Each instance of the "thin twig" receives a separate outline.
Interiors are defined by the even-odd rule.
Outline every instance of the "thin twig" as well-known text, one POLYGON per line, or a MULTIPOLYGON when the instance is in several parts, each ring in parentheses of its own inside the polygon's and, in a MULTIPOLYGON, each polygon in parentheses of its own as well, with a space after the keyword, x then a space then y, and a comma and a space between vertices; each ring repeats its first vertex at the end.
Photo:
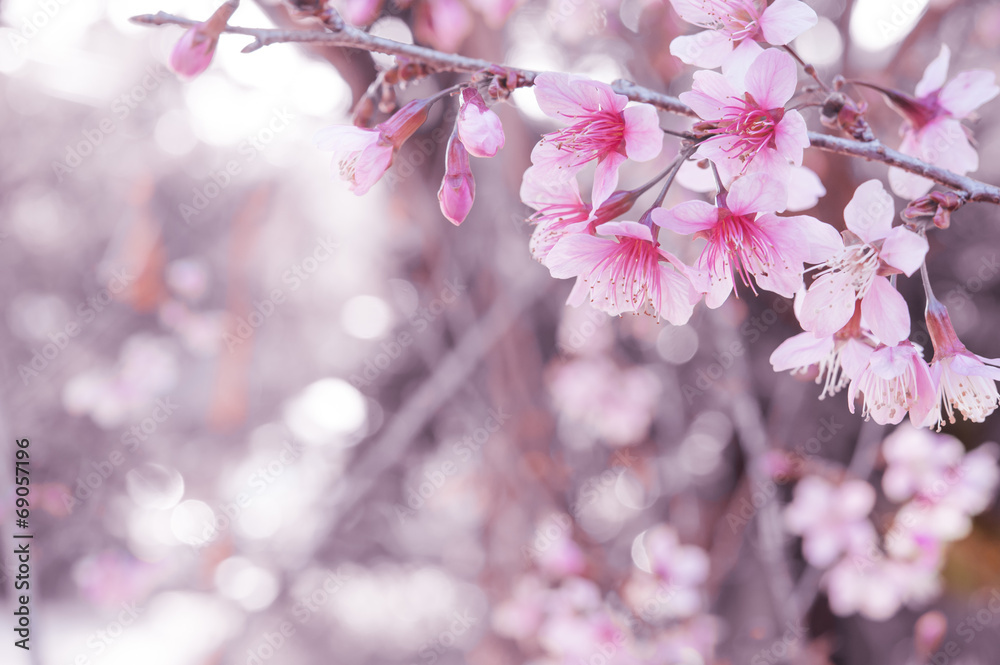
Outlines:
MULTIPOLYGON (((533 85, 537 71, 504 66, 485 60, 441 52, 430 48, 399 42, 370 34, 345 23, 342 28, 335 30, 291 30, 246 28, 227 25, 225 32, 253 37, 255 41, 244 50, 254 50, 274 43, 305 42, 332 46, 353 48, 399 56, 424 63, 435 70, 464 72, 501 71, 517 74, 512 83, 521 87, 533 85)), ((957 191, 967 201, 987 202, 1000 205, 1000 188, 932 165, 889 148, 877 140, 862 142, 809 131, 809 137, 812 147, 829 152, 881 162, 927 178, 939 184, 957 191)), ((689 117, 697 117, 696 113, 677 98, 619 79, 612 84, 613 89, 633 101, 647 103, 665 111, 689 117)), ((196 26, 197 21, 160 12, 131 18, 136 24, 196 26)))

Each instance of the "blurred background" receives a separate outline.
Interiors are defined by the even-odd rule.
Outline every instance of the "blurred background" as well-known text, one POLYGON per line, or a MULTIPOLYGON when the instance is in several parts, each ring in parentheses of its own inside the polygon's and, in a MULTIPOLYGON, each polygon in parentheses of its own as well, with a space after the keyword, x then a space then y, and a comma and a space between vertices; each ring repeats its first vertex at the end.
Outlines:
MULTIPOLYGON (((436 199, 445 151, 430 135, 453 116, 452 102, 437 105, 384 180, 363 198, 351 195, 310 140, 319 128, 349 123, 352 105, 391 57, 281 43, 241 55, 248 39, 224 34, 210 70, 187 83, 164 66, 181 28, 130 25, 129 16, 161 11, 202 20, 216 8, 201 0, 0 0, 0 296, 3 306, 0 486, 4 562, 4 665, 344 663, 908 663, 913 661, 913 621, 929 608, 941 609, 960 651, 946 662, 994 664, 1000 658, 999 613, 982 614, 1000 583, 1000 512, 994 504, 976 519, 971 535, 949 548, 941 598, 883 621, 832 614, 792 535, 779 533, 777 506, 792 495, 788 476, 766 486, 778 502, 759 516, 747 450, 793 455, 817 466, 850 462, 860 438, 877 442, 887 433, 847 412, 844 394, 821 401, 809 378, 774 374, 767 357, 798 328, 788 303, 772 294, 735 300, 713 313, 701 306, 685 327, 564 307, 571 284, 553 279, 528 256, 529 225, 517 192, 533 144, 551 125, 525 90, 498 107, 507 142, 497 159, 474 161, 478 198, 461 230, 443 219, 436 199), (642 545, 665 522, 680 541, 703 550, 709 565, 688 605, 622 622, 651 562, 642 545), (11 570, 14 439, 30 439, 33 547, 31 652, 13 648, 11 570), (565 645, 606 642, 626 623, 634 649, 574 651, 565 645), (775 588, 795 594, 807 623, 786 624, 775 588), (598 604, 619 618, 618 624, 567 620, 598 604), (726 357, 733 340, 745 344, 746 354, 726 357)), ((661 0, 529 0, 517 6, 486 0, 421 0, 374 8, 374 33, 534 69, 572 71, 609 82, 621 76, 675 95, 690 87, 691 71, 669 54, 670 39, 689 30, 661 0)), ((1000 71, 1000 2, 901 0, 809 0, 821 22, 794 46, 828 80, 837 73, 910 92, 943 41, 953 49, 951 74, 974 67, 1000 71)), ((999 210, 981 203, 958 211, 949 230, 931 234, 930 272, 965 344, 977 354, 1000 357, 999 210)), ((842 210, 861 181, 885 177, 886 167, 809 150, 806 163, 820 175, 829 193, 808 213, 843 228, 842 210)), ((985 182, 1000 183, 996 102, 974 124, 985 182)), ((287 5, 244 0, 231 23, 250 27, 293 26, 287 5)), ((874 93, 863 92, 877 136, 896 147, 899 119, 874 93)), ((998 437, 999 420, 948 427, 970 449, 998 437)), ((624 169, 622 184, 636 186, 665 168, 678 149, 672 142, 657 161, 624 169)), ((463 79, 443 73, 399 91, 400 101, 423 97, 463 79)), ((927 344, 918 281, 900 282, 912 308, 915 342, 927 344)), ((690 261, 696 250, 674 237, 672 249, 690 261)), ((696 195, 674 186, 667 206, 696 195)), ((806 108, 811 129, 820 129, 816 108, 806 108)))

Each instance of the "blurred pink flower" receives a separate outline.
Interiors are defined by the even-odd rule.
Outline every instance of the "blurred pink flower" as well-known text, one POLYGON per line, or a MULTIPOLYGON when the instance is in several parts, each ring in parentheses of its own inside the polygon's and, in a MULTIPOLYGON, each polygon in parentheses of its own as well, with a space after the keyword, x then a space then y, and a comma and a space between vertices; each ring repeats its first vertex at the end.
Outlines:
POLYGON ((912 424, 922 426, 935 405, 935 391, 928 366, 921 355, 921 351, 907 340, 894 346, 881 345, 869 356, 867 365, 851 381, 848 393, 849 409, 853 415, 858 391, 863 392, 863 404, 862 415, 866 418, 871 417, 879 424, 898 424, 908 412, 912 424))
MULTIPOLYGON (((995 73, 985 69, 964 71, 946 84, 946 78, 950 60, 950 49, 942 43, 940 54, 929 64, 915 90, 916 98, 893 91, 884 91, 907 121, 903 129, 903 139, 899 149, 903 153, 962 175, 979 169, 979 158, 960 120, 971 116, 975 109, 997 96, 1000 90, 995 83, 995 73)), ((914 199, 926 194, 934 184, 931 180, 892 166, 889 170, 889 182, 894 192, 903 198, 914 199)))
POLYGON ((538 577, 531 575, 520 577, 514 585, 511 597, 496 606, 492 613, 492 627, 498 634, 517 640, 527 640, 536 634, 544 619, 553 592, 546 587, 538 577))
MULTIPOLYGON (((728 76, 712 71, 695 71, 692 90, 681 94, 680 99, 687 104, 704 120, 714 124, 718 128, 706 130, 714 136, 700 143, 697 155, 710 159, 716 164, 725 185, 741 174, 753 171, 762 171, 780 180, 785 180, 789 171, 789 162, 801 166, 804 150, 809 144, 805 120, 797 110, 786 110, 785 106, 797 89, 797 68, 791 56, 775 49, 770 49, 758 54, 740 81, 732 81, 735 75, 728 76)), ((784 210, 786 201, 782 201, 779 210, 784 210)))
POLYGON ((854 314, 857 299, 861 301, 861 314, 880 342, 893 346, 909 336, 910 319, 906 302, 884 275, 892 273, 911 275, 920 267, 928 248, 926 239, 901 226, 893 228, 894 210, 893 199, 878 180, 869 180, 858 187, 853 198, 846 206, 844 216, 849 233, 844 234, 850 244, 838 241, 840 247, 832 253, 806 292, 799 316, 802 327, 821 337, 831 335, 845 326, 854 314))
POLYGON ((883 441, 882 452, 888 465, 882 479, 882 487, 888 499, 897 502, 905 501, 918 494, 928 494, 947 481, 948 472, 960 463, 964 455, 964 449, 960 441, 952 436, 936 434, 926 429, 903 424, 883 441))
POLYGON ((345 0, 343 15, 346 21, 352 25, 359 26, 367 26, 374 22, 381 12, 382 8, 384 4, 384 0, 345 0))
POLYGON ((591 291, 591 300, 598 308, 613 314, 628 312, 643 313, 664 318, 677 326, 688 322, 699 295, 683 272, 683 264, 675 257, 660 248, 649 227, 641 222, 606 222, 595 230, 606 238, 576 232, 565 236, 557 242, 547 257, 547 264, 553 277, 560 278, 579 277, 578 286, 571 295, 570 304, 581 304, 585 296, 584 288, 591 291))
POLYGON ((703 608, 704 585, 708 578, 710 563, 707 553, 701 547, 680 544, 675 528, 667 524, 660 524, 649 529, 641 537, 641 558, 635 561, 641 570, 635 571, 626 588, 626 596, 631 606, 643 610, 657 619, 670 618, 685 618, 693 616, 703 608))
POLYGON ((445 164, 445 173, 438 194, 441 211, 447 219, 456 225, 460 225, 468 215, 473 205, 475 194, 475 183, 469 161, 469 155, 456 129, 452 134, 447 145, 445 164))
POLYGON ((980 423, 997 409, 1000 399, 995 381, 1000 380, 1000 359, 990 359, 969 352, 957 336, 946 308, 932 296, 929 296, 926 312, 926 321, 935 352, 930 366, 932 378, 937 390, 937 407, 932 414, 933 425, 940 429, 946 415, 949 423, 955 423, 955 408, 968 420, 980 423))
POLYGON ((880 552, 875 556, 867 558, 860 555, 843 559, 827 573, 823 580, 823 585, 826 589, 831 610, 838 616, 849 616, 856 613, 874 621, 884 621, 895 615, 902 605, 925 601, 938 593, 940 582, 936 568, 891 559, 880 552))
POLYGON ((593 188, 592 205, 597 208, 617 187, 619 166, 627 159, 648 161, 658 156, 662 148, 663 134, 656 109, 647 103, 629 106, 627 97, 616 93, 606 84, 580 77, 557 73, 543 73, 536 76, 534 90, 539 106, 548 116, 573 123, 564 129, 545 135, 532 151, 531 160, 538 176, 556 183, 568 181, 589 162, 597 160, 597 167, 593 188))
POLYGON ((713 69, 723 64, 736 46, 746 41, 761 41, 778 46, 786 45, 817 23, 818 18, 814 10, 799 0, 777 0, 768 7, 767 0, 670 0, 672 7, 684 21, 709 29, 698 34, 674 38, 670 46, 671 53, 686 63, 707 69, 713 69))
POLYGON ((348 181, 351 191, 358 195, 363 195, 380 179, 391 164, 396 151, 426 120, 428 107, 434 99, 416 99, 405 105, 384 122, 371 129, 338 125, 319 130, 312 141, 319 149, 333 152, 333 163, 338 165, 341 179, 348 181))
POLYGON ((805 477, 795 486, 793 501, 785 510, 785 523, 790 532, 802 535, 803 555, 808 562, 818 568, 827 568, 845 554, 864 551, 877 541, 877 535, 873 525, 867 517, 874 506, 876 495, 871 485, 861 480, 848 480, 839 485, 834 485, 822 477, 811 475, 805 477))
POLYGON ((420 0, 415 9, 414 32, 419 41, 426 43, 439 50, 451 53, 456 51, 472 30, 473 26, 472 15, 460 0, 420 0))
POLYGON ((689 275, 699 290, 706 293, 706 304, 713 308, 719 307, 733 290, 737 274, 745 285, 756 291, 751 276, 761 288, 790 297, 802 286, 803 263, 821 261, 840 240, 834 228, 809 216, 779 217, 773 213, 784 208, 787 193, 781 183, 762 172, 735 179, 727 193, 719 194, 717 206, 695 200, 684 202, 669 210, 655 208, 650 215, 658 225, 676 232, 706 238, 708 242, 689 275))
POLYGON ((462 105, 456 121, 459 135, 468 152, 473 156, 483 158, 493 157, 504 146, 505 140, 501 121, 497 114, 488 108, 482 96, 475 88, 469 87, 462 90, 462 105))

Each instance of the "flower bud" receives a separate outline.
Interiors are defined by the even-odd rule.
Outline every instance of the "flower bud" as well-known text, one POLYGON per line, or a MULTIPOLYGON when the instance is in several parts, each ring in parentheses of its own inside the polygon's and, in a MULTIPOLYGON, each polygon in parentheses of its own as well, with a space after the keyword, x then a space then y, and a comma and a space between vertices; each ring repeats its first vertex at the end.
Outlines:
POLYGON ((436 99, 430 98, 414 100, 406 104, 388 119, 376 127, 381 131, 383 138, 391 143, 398 150, 406 140, 411 137, 422 124, 426 121, 429 107, 436 99))
POLYGON ((441 209, 444 216, 457 226, 464 221, 472 207, 475 195, 475 184, 469 161, 469 154, 459 137, 457 129, 452 134, 448 142, 445 166, 445 174, 438 195, 441 209))
POLYGON ((477 157, 484 158, 493 157, 504 145, 505 139, 501 122, 496 113, 489 109, 479 91, 474 88, 465 88, 462 92, 462 98, 463 102, 457 118, 457 127, 461 141, 466 147, 469 153, 477 157))
POLYGON ((192 27, 182 36, 175 46, 170 56, 169 65, 171 69, 184 78, 193 78, 207 69, 212 60, 219 36, 225 29, 228 21, 238 6, 238 0, 229 0, 218 8, 208 20, 192 27))

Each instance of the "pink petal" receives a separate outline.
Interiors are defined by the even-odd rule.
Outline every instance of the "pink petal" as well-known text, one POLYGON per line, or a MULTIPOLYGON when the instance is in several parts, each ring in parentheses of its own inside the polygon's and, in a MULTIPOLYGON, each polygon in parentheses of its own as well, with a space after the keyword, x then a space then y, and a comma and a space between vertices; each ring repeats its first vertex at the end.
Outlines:
POLYGON ((648 161, 658 156, 661 152, 664 134, 660 127, 659 118, 656 108, 648 104, 637 104, 627 107, 623 112, 625 125, 624 134, 626 156, 631 159, 641 162, 648 161))
POLYGON ((797 69, 794 61, 791 56, 777 49, 767 49, 749 67, 745 80, 745 88, 754 98, 763 109, 783 108, 790 98, 794 95, 797 85, 797 69))
POLYGON ((584 205, 580 193, 579 185, 575 177, 561 182, 552 182, 545 178, 537 168, 531 167, 524 172, 520 192, 520 198, 522 202, 537 210, 548 204, 559 203, 578 207, 582 209, 584 205))
POLYGON ((537 142, 532 151, 530 157, 533 166, 531 170, 540 178, 547 182, 562 183, 569 181, 583 168, 584 164, 575 164, 575 154, 568 150, 562 150, 550 140, 537 142))
POLYGON ((595 230, 599 235, 605 235, 624 236, 652 242, 653 238, 652 233, 650 228, 644 224, 636 222, 626 221, 621 221, 617 222, 607 222, 598 226, 595 230))
POLYGON ((661 286, 661 302, 657 304, 657 309, 662 317, 675 326, 687 323, 700 296, 686 277, 678 271, 661 264, 660 268, 661 286))
POLYGON ((470 154, 476 157, 484 158, 493 157, 504 146, 505 140, 501 121, 495 112, 487 108, 478 92, 473 91, 474 96, 478 98, 478 104, 470 100, 469 90, 465 90, 462 95, 466 100, 459 113, 456 122, 460 139, 470 154))
POLYGON ((924 238, 904 227, 900 226, 893 228, 885 238, 883 246, 878 256, 889 265, 900 270, 909 277, 922 265, 929 248, 928 241, 924 238))
POLYGON ((218 39, 209 38, 203 23, 189 28, 174 46, 169 61, 169 65, 172 70, 184 78, 193 78, 207 69, 211 62, 218 39))
POLYGON ((734 180, 727 195, 727 205, 734 215, 749 215, 763 212, 767 213, 784 210, 787 200, 787 193, 784 185, 765 173, 752 173, 734 180))
POLYGON ((567 74, 559 73, 543 72, 536 77, 534 87, 536 98, 543 112, 552 117, 558 118, 575 117, 588 114, 600 109, 621 111, 628 99, 613 92, 607 84, 567 74))
POLYGON ((761 31, 768 43, 778 46, 786 45, 804 32, 817 24, 818 18, 814 10, 804 3, 798 0, 777 0, 763 12, 760 21, 761 31))
POLYGON ((865 242, 870 243, 883 238, 890 232, 895 212, 893 198, 884 188, 880 180, 872 179, 859 186, 850 202, 845 206, 844 217, 848 228, 865 242))
MULTIPOLYGON (((916 199, 927 193, 933 185, 932 181, 896 167, 889 167, 888 178, 891 189, 896 195, 906 199, 916 199)), ((904 135, 899 150, 903 154, 924 160, 921 147, 917 141, 915 132, 909 129, 904 135)))
POLYGON ((376 130, 360 128, 350 125, 337 125, 318 130, 313 138, 313 144, 321 150, 333 151, 337 154, 343 154, 361 150, 378 141, 380 133, 376 130))
POLYGON ((705 0, 670 0, 671 6, 681 19, 691 24, 701 26, 710 25, 715 22, 715 18, 707 10, 705 0))
POLYGON ((789 171, 788 189, 789 197, 787 210, 793 212, 807 210, 815 206, 818 202, 827 192, 818 175, 809 168, 802 166, 795 166, 789 171))
POLYGON ((919 428, 929 421, 932 411, 939 406, 938 396, 936 387, 931 378, 927 364, 922 358, 915 356, 913 362, 916 375, 915 400, 910 404, 909 415, 911 423, 919 428))
POLYGON ((995 72, 984 70, 974 70, 960 73, 942 89, 939 98, 942 107, 946 109, 956 118, 963 118, 967 116, 980 106, 996 97, 1000 91, 995 82, 995 72))
POLYGON ((599 262, 615 251, 617 243, 612 240, 581 233, 568 235, 559 240, 549 253, 547 259, 547 265, 553 277, 561 279, 579 276, 587 276, 599 262))
POLYGON ((722 72, 727 79, 735 88, 744 89, 746 75, 753 62, 765 51, 756 41, 748 39, 739 44, 725 59, 722 65, 722 72))
POLYGON ((797 166, 801 166, 803 155, 803 150, 810 146, 806 122, 800 113, 796 110, 789 110, 775 128, 774 140, 778 152, 783 157, 797 166))
POLYGON ((915 97, 922 98, 942 88, 946 80, 950 57, 950 50, 946 44, 942 44, 939 54, 926 68, 922 78, 917 85, 915 89, 915 97))
POLYGON ((703 230, 707 230, 713 227, 718 223, 719 215, 719 209, 703 201, 691 200, 682 203, 668 210, 661 208, 652 209, 651 215, 654 223, 662 227, 684 235, 690 235, 703 230))
POLYGON ((965 127, 957 120, 949 118, 939 118, 925 126, 916 137, 920 147, 920 157, 926 161, 963 175, 979 168, 978 154, 969 142, 965 127))
POLYGON ((787 218, 798 226, 805 238, 806 250, 804 262, 812 264, 824 263, 844 249, 843 241, 839 232, 831 225, 810 216, 797 216, 787 218))
POLYGON ((738 92, 723 75, 717 72, 700 70, 693 74, 692 91, 681 93, 680 98, 684 103, 688 105, 701 117, 706 120, 719 120, 723 118, 732 98, 741 96, 738 92))
POLYGON ((963 354, 956 354, 951 361, 950 367, 954 371, 965 376, 980 376, 989 378, 995 381, 1000 381, 1000 369, 986 365, 976 356, 963 354))
POLYGON ((804 329, 813 331, 817 336, 826 336, 834 334, 846 325, 854 314, 856 297, 850 276, 842 273, 829 273, 818 278, 811 284, 802 301, 800 321, 804 329))
POLYGON ((872 346, 861 341, 856 338, 848 339, 841 351, 840 359, 842 368, 849 378, 855 379, 868 364, 874 349, 872 346))
POLYGON ((897 345, 908 337, 910 333, 910 319, 906 301, 885 277, 876 276, 868 292, 862 300, 862 315, 866 320, 874 333, 882 343, 891 346, 897 345))
POLYGON ((722 65, 733 49, 732 41, 724 33, 713 30, 708 30, 692 35, 676 37, 670 44, 670 53, 686 64, 705 69, 714 69, 722 65))
POLYGON ((594 177, 592 200, 592 205, 595 210, 615 191, 618 181, 618 170, 621 164, 627 160, 626 156, 619 153, 613 152, 602 158, 598 162, 594 177))
POLYGON ((775 372, 779 372, 808 366, 820 362, 834 351, 834 340, 832 336, 818 337, 810 332, 803 332, 788 339, 781 343, 770 356, 770 361, 775 372))
POLYGON ((375 147, 362 151, 361 155, 355 165, 354 175, 350 185, 351 190, 359 196, 364 194, 381 178, 392 163, 394 152, 391 145, 376 145, 375 147))

